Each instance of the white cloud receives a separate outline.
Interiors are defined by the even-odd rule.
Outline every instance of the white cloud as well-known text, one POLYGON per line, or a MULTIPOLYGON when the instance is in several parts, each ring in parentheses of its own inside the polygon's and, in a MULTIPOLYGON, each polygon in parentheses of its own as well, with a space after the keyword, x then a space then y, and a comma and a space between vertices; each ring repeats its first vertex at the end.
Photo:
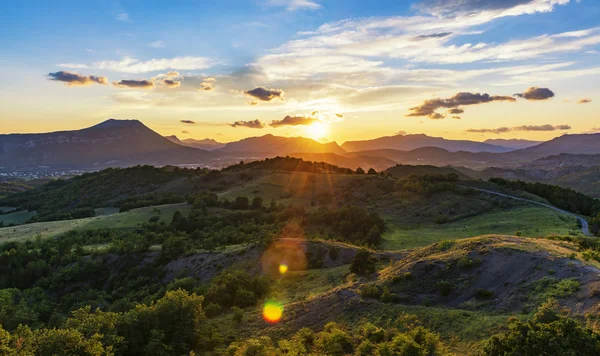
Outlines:
POLYGON ((158 41, 152 42, 148 44, 150 47, 155 48, 164 48, 165 46, 165 42, 160 40, 158 41))
POLYGON ((119 21, 127 22, 131 21, 129 17, 129 14, 125 12, 123 12, 116 15, 115 19, 119 21))
POLYGON ((141 61, 130 57, 126 57, 119 61, 109 60, 95 62, 91 65, 71 63, 62 64, 58 64, 59 67, 72 68, 89 68, 127 73, 142 73, 159 71, 172 69, 175 70, 199 70, 208 68, 214 65, 215 61, 206 57, 195 57, 187 56, 185 57, 180 57, 156 59, 150 59, 145 61, 141 61))
POLYGON ((285 7, 289 11, 294 11, 303 9, 314 10, 318 9, 322 7, 319 3, 309 0, 267 0, 267 4, 272 6, 285 7))

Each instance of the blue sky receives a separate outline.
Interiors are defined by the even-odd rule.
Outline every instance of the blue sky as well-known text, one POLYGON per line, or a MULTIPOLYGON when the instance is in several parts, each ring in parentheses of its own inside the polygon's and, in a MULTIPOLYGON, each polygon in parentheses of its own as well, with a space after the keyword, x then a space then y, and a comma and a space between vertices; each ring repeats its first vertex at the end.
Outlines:
POLYGON ((152 1, 57 1, 27 1, 3 4, 0 13, 0 79, 12 84, 0 89, 0 132, 34 132, 85 127, 111 117, 136 118, 162 133, 195 138, 212 137, 226 141, 269 133, 280 135, 308 135, 323 140, 361 139, 404 132, 473 139, 522 137, 542 140, 566 133, 593 132, 600 129, 597 115, 600 90, 600 2, 593 0, 465 0, 461 2, 442 0, 386 1, 278 0, 247 1, 152 1), (539 96, 531 87, 550 90, 553 95, 539 96), (265 88, 265 96, 253 96, 254 88, 265 88), (270 125, 290 116, 289 125, 270 125), (474 94, 467 98, 456 93, 474 94))

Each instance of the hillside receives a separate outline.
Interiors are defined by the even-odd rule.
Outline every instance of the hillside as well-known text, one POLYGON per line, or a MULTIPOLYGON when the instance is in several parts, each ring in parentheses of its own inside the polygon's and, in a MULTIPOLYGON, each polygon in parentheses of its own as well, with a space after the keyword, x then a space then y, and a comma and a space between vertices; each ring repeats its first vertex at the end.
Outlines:
POLYGON ((485 152, 498 153, 514 150, 510 148, 492 144, 465 140, 450 140, 439 137, 432 137, 422 134, 416 134, 414 135, 400 135, 383 137, 370 140, 356 141, 349 141, 344 143, 341 147, 348 152, 383 150, 390 149, 404 151, 410 151, 418 148, 427 147, 434 147, 443 149, 452 152, 462 151, 475 152, 485 152))
POLYGON ((142 164, 162 165, 173 164, 209 163, 212 157, 209 152, 175 144, 150 129, 137 120, 119 120, 111 119, 97 125, 81 130, 34 134, 14 134, 0 135, 0 166, 6 169, 36 168, 41 165, 51 169, 66 168, 95 168, 128 166, 142 164))

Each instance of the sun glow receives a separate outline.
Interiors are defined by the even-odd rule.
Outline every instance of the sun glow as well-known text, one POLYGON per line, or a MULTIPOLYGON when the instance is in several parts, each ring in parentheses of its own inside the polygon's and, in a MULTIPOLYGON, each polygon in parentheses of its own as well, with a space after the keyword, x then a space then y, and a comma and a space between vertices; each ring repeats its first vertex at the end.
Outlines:
POLYGON ((317 122, 312 124, 306 128, 307 134, 310 137, 317 140, 325 138, 328 134, 329 133, 329 129, 327 125, 321 122, 317 122))

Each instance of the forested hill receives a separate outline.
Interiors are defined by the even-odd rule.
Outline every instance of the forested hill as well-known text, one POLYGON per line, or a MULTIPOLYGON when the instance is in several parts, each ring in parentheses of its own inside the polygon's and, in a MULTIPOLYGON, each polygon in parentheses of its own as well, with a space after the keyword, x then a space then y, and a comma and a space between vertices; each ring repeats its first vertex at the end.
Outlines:
POLYGON ((113 205, 117 201, 132 196, 140 195, 154 191, 171 181, 193 175, 197 171, 170 167, 158 168, 150 166, 138 166, 129 168, 112 168, 92 173, 88 173, 65 180, 59 179, 37 188, 12 195, 0 200, 0 206, 10 206, 37 212, 39 220, 58 220, 82 217, 93 216, 93 208, 113 205))

